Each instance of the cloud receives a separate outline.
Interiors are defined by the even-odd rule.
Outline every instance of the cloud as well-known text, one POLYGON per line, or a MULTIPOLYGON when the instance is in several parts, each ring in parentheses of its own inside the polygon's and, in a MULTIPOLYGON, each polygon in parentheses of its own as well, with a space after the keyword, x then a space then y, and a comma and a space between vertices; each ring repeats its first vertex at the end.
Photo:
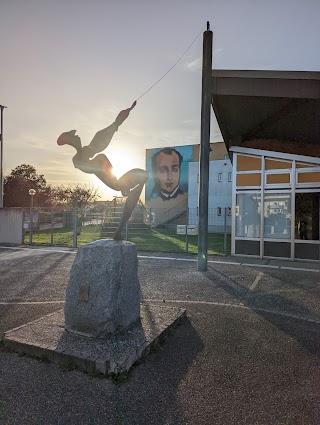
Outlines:
POLYGON ((186 126, 193 126, 195 124, 195 120, 185 120, 181 122, 181 125, 186 126))
MULTIPOLYGON (((186 71, 191 72, 195 72, 202 68, 202 58, 200 55, 199 57, 192 60, 187 60, 184 67, 186 71)), ((223 49, 221 48, 219 48, 213 51, 213 57, 223 51, 223 49)))
POLYGON ((185 65, 185 69, 190 72, 195 72, 201 69, 202 61, 201 57, 199 57, 195 59, 186 63, 185 65))
POLYGON ((215 56, 219 53, 223 51, 223 50, 224 49, 220 48, 213 51, 213 56, 215 56))

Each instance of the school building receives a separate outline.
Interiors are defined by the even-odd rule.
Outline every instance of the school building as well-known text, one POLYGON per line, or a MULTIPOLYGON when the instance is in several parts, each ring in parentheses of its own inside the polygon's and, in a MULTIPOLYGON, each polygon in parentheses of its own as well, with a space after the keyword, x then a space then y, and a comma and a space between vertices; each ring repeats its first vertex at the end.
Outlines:
POLYGON ((281 258, 319 261, 320 159, 320 72, 212 70, 211 101, 224 141, 232 162, 232 254, 256 256, 262 258, 281 258))

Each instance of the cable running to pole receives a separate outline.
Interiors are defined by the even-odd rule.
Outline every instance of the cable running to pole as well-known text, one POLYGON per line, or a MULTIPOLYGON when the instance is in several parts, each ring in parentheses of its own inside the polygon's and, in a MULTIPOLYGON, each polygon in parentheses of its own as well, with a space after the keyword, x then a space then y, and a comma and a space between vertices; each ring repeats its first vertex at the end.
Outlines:
POLYGON ((192 46, 198 38, 202 33, 204 29, 207 24, 205 25, 204 25, 199 33, 190 45, 184 52, 171 68, 158 80, 147 90, 139 97, 135 100, 137 101, 143 97, 146 94, 154 87, 170 72, 178 63, 188 51, 192 46))

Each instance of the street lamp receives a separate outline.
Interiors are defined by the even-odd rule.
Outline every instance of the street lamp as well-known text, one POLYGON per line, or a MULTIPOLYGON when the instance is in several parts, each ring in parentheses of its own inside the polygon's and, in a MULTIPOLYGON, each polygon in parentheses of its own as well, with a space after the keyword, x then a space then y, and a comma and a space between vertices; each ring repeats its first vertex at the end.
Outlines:
POLYGON ((29 243, 32 244, 32 232, 33 214, 33 210, 32 212, 33 204, 33 200, 35 193, 36 195, 36 190, 34 189, 30 189, 29 192, 28 192, 31 198, 30 211, 30 222, 29 239, 29 243))
POLYGON ((29 190, 29 194, 31 197, 31 209, 33 206, 33 198, 36 193, 36 190, 35 189, 31 189, 29 190))

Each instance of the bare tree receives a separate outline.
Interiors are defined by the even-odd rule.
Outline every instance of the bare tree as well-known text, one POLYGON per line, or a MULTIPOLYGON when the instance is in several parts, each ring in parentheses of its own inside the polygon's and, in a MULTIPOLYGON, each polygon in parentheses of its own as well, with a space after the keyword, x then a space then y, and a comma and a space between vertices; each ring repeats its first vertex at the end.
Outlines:
POLYGON ((61 186, 51 187, 51 200, 54 205, 62 206, 68 208, 78 208, 80 223, 82 223, 85 215, 86 209, 90 203, 95 201, 100 197, 98 188, 91 185, 87 185, 75 184, 77 185, 61 186))

